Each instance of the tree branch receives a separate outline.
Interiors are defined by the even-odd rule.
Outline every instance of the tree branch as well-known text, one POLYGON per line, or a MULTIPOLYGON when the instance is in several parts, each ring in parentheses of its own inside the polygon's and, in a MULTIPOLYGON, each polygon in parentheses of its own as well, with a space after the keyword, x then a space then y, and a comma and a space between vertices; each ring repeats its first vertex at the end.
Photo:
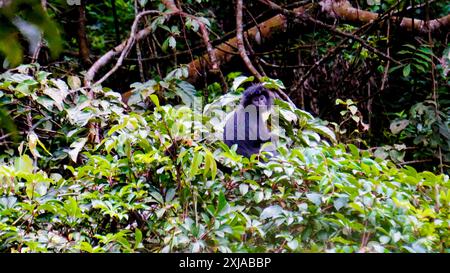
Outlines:
POLYGON ((159 11, 153 10, 144 11, 138 14, 137 14, 132 26, 131 33, 128 39, 109 51, 97 60, 89 69, 85 76, 85 85, 90 87, 98 70, 110 62, 115 56, 120 55, 114 67, 110 70, 99 80, 95 84, 100 84, 106 80, 110 76, 120 67, 136 41, 138 41, 148 36, 152 31, 148 26, 138 32, 137 29, 141 18, 150 14, 163 14, 169 17, 178 13, 181 16, 190 18, 198 23, 202 38, 206 46, 209 58, 213 71, 217 71, 219 67, 215 53, 209 39, 209 33, 204 23, 197 17, 184 12, 178 8, 173 0, 165 0, 163 2, 169 11, 165 13, 159 11))
POLYGON ((254 76, 259 80, 262 78, 261 74, 258 72, 251 62, 246 52, 244 43, 243 38, 243 26, 242 21, 243 11, 242 13, 243 5, 243 0, 237 0, 236 11, 236 38, 238 50, 241 57, 247 67, 254 76))
MULTIPOLYGON (((132 28, 130 37, 119 45, 109 51, 97 60, 91 67, 88 71, 85 76, 85 85, 89 87, 92 83, 97 72, 101 68, 111 61, 112 58, 120 54, 120 56, 114 67, 99 80, 94 84, 100 84, 104 81, 118 69, 122 64, 123 60, 129 52, 131 48, 134 44, 136 40, 140 40, 146 37, 150 34, 152 30, 148 27, 138 32, 137 33, 137 29, 138 23, 142 17, 151 14, 161 14, 161 11, 151 10, 139 13, 134 20, 132 28)), ((168 16, 172 15, 172 13, 167 13, 168 16)))
POLYGON ((81 58, 82 63, 85 67, 89 67, 91 65, 90 54, 89 46, 86 31, 86 21, 87 23, 86 12, 85 2, 86 1, 82 0, 79 6, 78 7, 79 18, 78 19, 78 30, 77 35, 79 47, 79 55, 81 58))
MULTIPOLYGON (((259 30, 262 38, 268 38, 276 31, 284 30, 287 20, 286 13, 289 16, 309 21, 326 28, 335 33, 341 36, 357 40, 364 47, 392 63, 399 63, 389 56, 367 44, 364 40, 351 34, 340 31, 329 25, 319 21, 306 14, 308 5, 303 6, 290 10, 284 9, 280 6, 270 1, 264 0, 258 0, 261 2, 280 12, 281 13, 253 27, 248 30, 248 37, 254 39, 259 30)), ((324 0, 319 3, 322 7, 322 12, 328 16, 348 22, 361 23, 382 22, 380 14, 357 9, 352 7, 346 0, 324 0)), ((429 21, 429 27, 427 27, 425 21, 421 20, 394 16, 390 18, 391 22, 400 21, 400 26, 408 31, 416 30, 425 35, 429 28, 431 32, 437 32, 440 30, 446 30, 450 24, 450 15, 429 21)), ((237 38, 235 37, 215 47, 214 51, 217 57, 218 65, 228 62, 234 56, 226 52, 234 52, 234 48, 237 48, 237 38)), ((202 59, 208 59, 208 55, 204 55, 193 61, 188 64, 189 72, 189 81, 192 83, 196 82, 198 75, 198 71, 202 71, 202 59)), ((385 20, 390 19, 385 16, 385 20)))
MULTIPOLYGON (((351 6, 351 4, 346 0, 322 0, 319 4, 321 5, 322 11, 326 12, 328 16, 350 22, 366 23, 376 19, 380 15, 376 13, 358 9, 351 6)), ((415 30, 423 34, 427 34, 429 32, 436 32, 442 29, 448 29, 450 25, 450 14, 443 17, 427 21, 418 19, 394 16, 390 18, 393 22, 399 22, 401 27, 409 31, 415 30)))

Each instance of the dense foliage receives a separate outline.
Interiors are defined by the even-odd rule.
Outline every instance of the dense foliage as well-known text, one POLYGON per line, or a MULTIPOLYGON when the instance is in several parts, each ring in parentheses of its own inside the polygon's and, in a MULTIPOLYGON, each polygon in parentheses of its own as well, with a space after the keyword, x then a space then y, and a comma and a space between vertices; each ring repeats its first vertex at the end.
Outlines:
POLYGON ((0 0, 0 252, 428 252, 450 252, 450 46, 449 42, 450 2, 445 0, 364 0, 249 1, 197 0, 103 0, 99 1, 37 0, 0 0), (278 115, 280 128, 276 128, 278 156, 270 157, 264 153, 245 159, 221 141, 224 123, 238 104, 245 87, 259 81, 279 95, 271 115, 278 115))
MULTIPOLYGON (((333 133, 308 113, 278 101, 282 111, 282 125, 287 134, 279 148, 280 155, 263 162, 256 158, 244 159, 212 137, 200 138, 191 132, 204 132, 212 120, 205 114, 203 122, 195 122, 193 110, 185 106, 160 105, 156 96, 150 95, 151 107, 133 106, 131 110, 123 107, 118 94, 108 89, 96 89, 97 99, 88 101, 85 89, 79 87, 79 78, 73 75, 66 80, 57 79, 33 66, 21 66, 17 70, 1 75, 0 104, 10 112, 15 124, 34 124, 17 137, 21 144, 1 153, 0 181, 3 194, 0 198, 0 250, 11 252, 149 252, 187 251, 192 252, 319 252, 449 252, 450 186, 449 176, 417 171, 410 167, 399 168, 393 162, 374 157, 370 152, 358 150, 354 145, 333 144, 333 133), (99 145, 90 146, 86 138, 88 120, 101 124, 103 139, 99 145), (223 172, 219 165, 231 168, 230 173, 223 172)), ((205 106, 205 112, 234 102, 240 96, 230 93, 205 106)), ((172 78, 172 92, 177 92, 175 86, 189 85, 178 78, 172 78)), ((234 81, 237 92, 244 79, 237 77, 234 81)), ((162 83, 152 82, 153 89, 162 83)))

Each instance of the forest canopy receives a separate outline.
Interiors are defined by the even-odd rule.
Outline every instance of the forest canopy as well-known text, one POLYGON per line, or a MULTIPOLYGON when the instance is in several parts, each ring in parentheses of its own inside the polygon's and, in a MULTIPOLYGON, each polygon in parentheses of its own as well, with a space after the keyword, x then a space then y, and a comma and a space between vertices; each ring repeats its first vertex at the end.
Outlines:
POLYGON ((283 0, 231 1, 209 0, 101 0, 0 0, 0 252, 276 252, 450 252, 450 43, 450 2, 443 0, 349 0, 295 1, 283 0), (261 152, 248 157, 239 154, 236 145, 230 147, 222 141, 225 123, 242 104, 244 91, 258 82, 274 95, 273 106, 265 118, 276 140, 276 153, 261 152))

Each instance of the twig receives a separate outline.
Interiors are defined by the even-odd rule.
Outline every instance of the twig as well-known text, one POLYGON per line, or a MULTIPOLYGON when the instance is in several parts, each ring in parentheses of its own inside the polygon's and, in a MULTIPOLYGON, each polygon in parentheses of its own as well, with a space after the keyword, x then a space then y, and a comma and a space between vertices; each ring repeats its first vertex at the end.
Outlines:
MULTIPOLYGON (((38 60, 40 52, 44 44, 43 41, 42 37, 38 44, 36 49, 33 54, 32 58, 31 63, 35 63, 38 60)), ((47 13, 47 1, 45 0, 41 0, 41 5, 45 13, 46 11, 47 13)))
POLYGON ((95 75, 100 68, 104 66, 114 57, 119 54, 120 55, 114 67, 110 70, 99 80, 94 85, 101 84, 119 68, 130 51, 135 42, 147 37, 152 31, 148 26, 138 32, 137 29, 140 19, 150 14, 163 14, 169 17, 175 14, 178 14, 184 17, 188 17, 197 22, 204 42, 206 46, 211 64, 213 70, 218 71, 218 65, 214 50, 209 40, 208 30, 205 25, 201 20, 194 16, 181 11, 175 4, 173 0, 165 0, 163 2, 169 11, 165 13, 159 11, 153 10, 144 11, 136 15, 131 31, 130 37, 115 48, 109 51, 94 63, 85 75, 85 86, 90 87, 94 79, 95 75))
MULTIPOLYGON (((112 58, 120 53, 120 56, 113 68, 109 71, 99 80, 93 85, 97 85, 100 84, 104 81, 118 69, 122 64, 124 59, 129 52, 135 41, 147 36, 151 33, 151 29, 148 27, 136 33, 137 29, 138 23, 142 17, 152 14, 161 14, 160 11, 153 10, 149 10, 140 13, 137 15, 133 23, 130 37, 125 41, 108 52, 95 62, 91 67, 86 74, 85 78, 85 82, 86 86, 90 86, 93 79, 97 71, 112 59, 112 58)), ((172 15, 172 13, 167 13, 168 16, 172 15)))
MULTIPOLYGON (((434 103, 435 118, 440 121, 439 111, 438 107, 439 107, 438 101, 437 86, 435 75, 436 68, 432 57, 430 61, 431 63, 431 69, 430 74, 431 72, 432 86, 432 96, 434 103)), ((433 52, 433 48, 434 46, 431 34, 431 30, 429 26, 429 15, 430 11, 429 6, 429 0, 427 0, 425 8, 426 10, 426 18, 428 33, 428 40, 431 52, 433 52)), ((434 187, 435 195, 435 205, 434 207, 437 213, 440 211, 439 186, 437 182, 434 187)), ((439 145, 438 149, 438 153, 440 165, 440 171, 443 175, 444 172, 443 165, 443 159, 441 147, 439 145)))
POLYGON ((344 32, 337 29, 333 26, 327 24, 313 18, 309 15, 305 13, 297 13, 293 11, 285 9, 273 2, 268 0, 258 0, 267 5, 273 9, 278 11, 285 15, 297 18, 303 21, 308 21, 315 24, 320 26, 340 36, 344 37, 358 41, 361 45, 370 51, 378 55, 384 59, 390 60, 392 62, 401 65, 400 62, 393 59, 374 47, 369 45, 366 41, 359 37, 351 33, 344 32))
MULTIPOLYGON (((262 42, 261 31, 258 24, 256 20, 250 11, 246 8, 246 11, 254 23, 258 31, 254 37, 257 44, 261 44, 262 42)), ((249 51, 252 56, 255 56, 255 51, 254 51, 250 42, 248 38, 248 32, 244 32, 244 40, 248 47, 249 51)), ((254 58, 256 65, 260 72, 261 72, 262 76, 267 76, 264 70, 259 61, 259 58, 254 58)))
POLYGON ((362 39, 355 35, 363 29, 367 27, 375 24, 379 22, 385 18, 389 13, 393 9, 399 4, 399 2, 388 10, 385 14, 381 15, 377 20, 368 23, 352 33, 347 33, 340 31, 336 29, 332 26, 324 23, 315 19, 308 15, 304 14, 297 13, 283 8, 275 3, 268 0, 258 0, 267 5, 273 9, 278 11, 287 16, 298 18, 302 20, 308 20, 312 22, 317 25, 321 26, 341 36, 346 37, 339 44, 332 49, 328 51, 326 55, 322 57, 319 61, 315 62, 313 66, 300 78, 299 83, 300 87, 304 83, 310 74, 319 66, 325 61, 338 52, 350 38, 351 39, 358 41, 362 46, 383 57, 389 61, 393 61, 395 63, 400 64, 400 62, 394 60, 390 57, 369 45, 362 39))
POLYGON ((431 162, 434 160, 432 159, 426 159, 422 160, 416 160, 401 162, 397 164, 400 166, 413 164, 424 163, 431 162))
MULTIPOLYGON (((388 60, 385 67, 381 86, 381 90, 384 90, 387 82, 388 77, 388 73, 390 64, 390 61, 388 60)), ((387 26, 386 41, 387 47, 386 52, 387 56, 390 56, 390 39, 389 41, 390 33, 390 20, 387 21, 387 26)))
POLYGON ((308 20, 331 31, 338 35, 352 39, 353 39, 357 41, 364 47, 368 50, 378 55, 384 59, 392 62, 398 65, 401 65, 401 62, 398 61, 385 54, 379 50, 374 47, 369 45, 365 40, 357 36, 350 33, 344 32, 337 29, 333 26, 324 23, 311 17, 307 17, 308 20))
MULTIPOLYGON (((145 78, 143 66, 142 59, 142 55, 140 47, 139 41, 136 42, 136 47, 137 59, 139 68, 140 78, 142 82, 145 82, 145 78)), ((138 14, 139 11, 138 6, 137 0, 134 1, 135 10, 135 14, 138 14)))
POLYGON ((275 68, 286 69, 300 68, 304 68, 311 67, 311 65, 280 65, 269 63, 267 61, 260 57, 257 57, 264 65, 275 68))
MULTIPOLYGON (((251 56, 255 56, 255 53, 252 47, 248 38, 248 36, 245 32, 243 36, 244 37, 244 41, 247 46, 248 49, 251 56)), ((259 61, 260 58, 256 57, 255 59, 254 57, 255 63, 258 69, 261 73, 262 76, 267 76, 264 70, 259 61)))

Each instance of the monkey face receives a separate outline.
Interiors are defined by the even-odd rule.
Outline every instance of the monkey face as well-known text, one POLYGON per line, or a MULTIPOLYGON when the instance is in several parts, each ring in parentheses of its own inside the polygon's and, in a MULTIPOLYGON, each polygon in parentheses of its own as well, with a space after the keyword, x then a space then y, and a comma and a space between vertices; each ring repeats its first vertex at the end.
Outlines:
POLYGON ((251 86, 244 91, 243 96, 241 100, 241 105, 245 108, 250 105, 254 106, 258 109, 265 107, 269 107, 270 108, 272 104, 272 98, 269 90, 265 88, 262 84, 256 84, 251 86))
POLYGON ((256 106, 256 107, 267 106, 267 99, 265 95, 261 94, 261 95, 254 96, 252 99, 252 104, 256 106))

